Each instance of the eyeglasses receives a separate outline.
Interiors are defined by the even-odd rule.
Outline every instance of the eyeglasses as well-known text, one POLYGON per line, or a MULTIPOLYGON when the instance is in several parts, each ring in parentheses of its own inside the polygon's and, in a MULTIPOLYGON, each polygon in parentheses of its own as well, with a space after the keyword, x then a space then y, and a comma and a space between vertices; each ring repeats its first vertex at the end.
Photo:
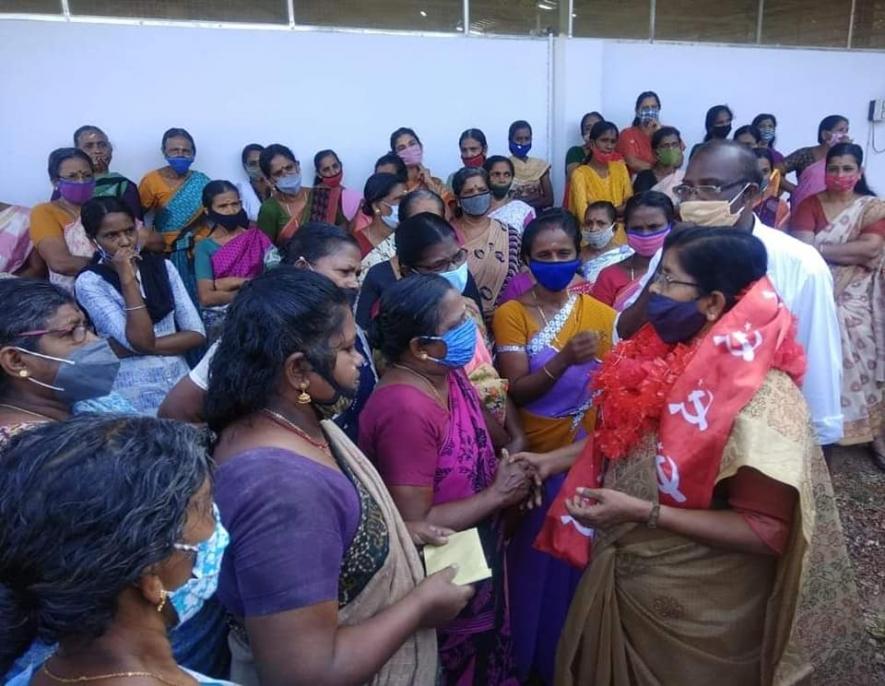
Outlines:
POLYGON ((78 182, 89 181, 93 180, 94 176, 93 172, 78 172, 80 173, 75 173, 65 176, 60 176, 59 178, 66 181, 71 181, 78 182))
POLYGON ((681 201, 700 196, 706 196, 719 195, 725 190, 747 182, 743 180, 739 180, 732 183, 721 185, 706 185, 692 186, 685 184, 678 185, 673 188, 673 192, 681 201))
POLYGON ((198 546, 184 543, 173 543, 173 549, 181 552, 191 556, 196 560, 199 550, 198 546))
POLYGON ((700 288, 699 284, 692 282, 683 281, 672 278, 671 276, 663 272, 658 272, 652 279, 653 283, 659 284, 663 284, 668 288, 672 285, 681 285, 700 288))
POLYGON ((53 334, 61 336, 71 335, 74 343, 83 343, 86 339, 87 333, 92 332, 92 328, 84 323, 79 323, 70 327, 57 329, 51 329, 35 330, 23 332, 17 335, 24 337, 37 337, 49 334, 53 334))
POLYGON ((467 249, 461 248, 453 257, 447 260, 443 260, 428 266, 416 265, 414 269, 420 273, 439 273, 453 270, 459 268, 466 261, 468 254, 467 249))

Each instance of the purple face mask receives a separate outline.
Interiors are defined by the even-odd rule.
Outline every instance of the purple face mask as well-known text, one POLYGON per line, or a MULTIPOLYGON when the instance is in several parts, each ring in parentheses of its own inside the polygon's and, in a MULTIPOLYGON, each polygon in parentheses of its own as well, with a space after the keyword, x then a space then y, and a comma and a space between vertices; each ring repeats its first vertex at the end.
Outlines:
POLYGON ((629 246, 639 255, 645 257, 652 257, 663 245, 665 240, 671 229, 670 225, 668 225, 652 233, 641 233, 628 230, 627 235, 627 241, 629 246))
POLYGON ((61 179, 58 183, 57 188, 60 196, 69 202, 76 205, 82 205, 92 198, 96 184, 94 180, 78 182, 61 179))

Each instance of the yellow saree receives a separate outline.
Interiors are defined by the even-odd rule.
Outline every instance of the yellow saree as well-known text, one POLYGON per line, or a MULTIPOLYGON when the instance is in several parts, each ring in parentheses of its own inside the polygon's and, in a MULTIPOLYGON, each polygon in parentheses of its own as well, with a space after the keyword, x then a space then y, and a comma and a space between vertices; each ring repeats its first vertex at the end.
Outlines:
MULTIPOLYGON (((722 455, 717 482, 735 475, 738 469, 746 466, 795 489, 799 495, 789 545, 780 559, 712 548, 675 534, 630 523, 595 532, 593 559, 578 588, 557 651, 556 686, 697 685, 735 686, 805 684, 869 684, 867 651, 853 577, 825 463, 815 441, 799 389, 783 372, 771 371, 752 400, 739 412, 722 455)), ((656 436, 650 435, 625 459, 612 462, 605 478, 605 486, 657 503, 656 436)))

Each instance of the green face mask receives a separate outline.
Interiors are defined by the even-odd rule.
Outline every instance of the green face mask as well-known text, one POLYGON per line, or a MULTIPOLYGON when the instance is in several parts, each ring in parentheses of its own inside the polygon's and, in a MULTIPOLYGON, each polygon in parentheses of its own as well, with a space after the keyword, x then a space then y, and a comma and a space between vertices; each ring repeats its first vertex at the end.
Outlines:
POLYGON ((682 153, 679 149, 669 148, 655 150, 657 157, 660 163, 665 166, 675 166, 679 164, 682 153))

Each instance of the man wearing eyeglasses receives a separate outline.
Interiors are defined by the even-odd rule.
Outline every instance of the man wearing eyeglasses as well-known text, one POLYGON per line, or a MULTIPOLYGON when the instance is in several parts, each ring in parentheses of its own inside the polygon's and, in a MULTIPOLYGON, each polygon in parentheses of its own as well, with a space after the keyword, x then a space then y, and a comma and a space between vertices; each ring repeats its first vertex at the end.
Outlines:
MULTIPOLYGON (((674 188, 683 221, 688 224, 726 228, 751 232, 764 243, 768 254, 768 275, 785 304, 798 320, 797 338, 806 350, 808 367, 803 386, 803 394, 809 406, 818 442, 822 446, 837 442, 843 435, 843 422, 840 401, 842 358, 830 270, 818 252, 783 232, 764 225, 751 210, 759 195, 762 178, 752 152, 731 141, 712 141, 699 147, 690 162, 682 184, 674 188)), ((652 259, 640 293, 621 314, 615 325, 620 338, 630 338, 647 320, 648 283, 656 273, 661 257, 660 249, 652 259)))

